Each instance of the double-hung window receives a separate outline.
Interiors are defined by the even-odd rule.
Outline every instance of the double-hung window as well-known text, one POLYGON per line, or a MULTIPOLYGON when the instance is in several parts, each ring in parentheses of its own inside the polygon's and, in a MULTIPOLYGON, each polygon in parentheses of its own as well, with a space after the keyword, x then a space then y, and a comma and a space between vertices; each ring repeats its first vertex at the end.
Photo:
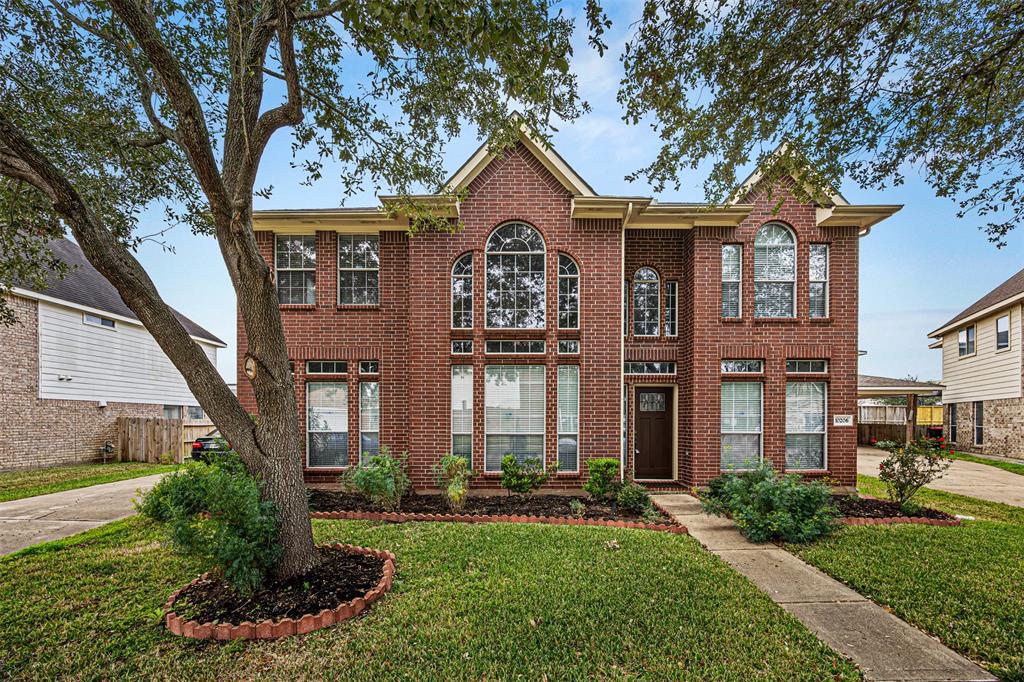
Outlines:
POLYGON ((560 471, 577 472, 579 467, 579 365, 560 365, 558 369, 558 462, 560 471))
POLYGON ((726 318, 741 318, 742 256, 742 246, 737 244, 724 244, 722 248, 722 288, 721 317, 726 318))
POLYGON ((1008 349, 1010 345, 1010 315, 1004 315, 996 319, 996 350, 1008 349))
POLYGON ((759 230, 755 238, 754 270, 755 286, 755 317, 764 318, 795 318, 796 250, 795 238, 789 229, 778 223, 768 223, 759 230))
POLYGON ((348 385, 342 382, 307 382, 307 465, 312 468, 317 467, 341 467, 348 466, 348 385))
POLYGON ((380 399, 378 382, 360 382, 360 461, 362 465, 368 463, 370 458, 380 454, 380 399))
POLYGON ((501 470, 501 460, 508 455, 512 455, 521 463, 528 459, 534 459, 544 463, 545 405, 545 367, 541 365, 499 365, 485 367, 485 472, 497 472, 501 470))
POLYGON ((974 354, 976 341, 975 337, 976 329, 974 325, 971 325, 958 331, 958 354, 960 358, 974 354))
POLYGON ((788 382, 786 390, 786 469, 824 469, 826 465, 826 434, 825 427, 826 405, 826 382, 788 382))
POLYGON ((452 455, 464 457, 472 467, 473 402, 473 365, 456 365, 452 367, 451 386, 451 407, 452 455))
POLYGON ((677 281, 666 281, 665 286, 665 311, 664 315, 665 335, 671 337, 677 336, 678 299, 677 286, 677 281))
POLYGON ((340 305, 377 305, 379 301, 379 235, 351 235, 339 234, 338 239, 339 298, 340 305))
POLYGON ((810 244, 809 271, 809 314, 811 318, 827 318, 829 313, 828 299, 829 261, 829 244, 810 244))
POLYGON ((722 470, 752 468, 761 462, 762 442, 762 384, 758 382, 730 382, 722 382, 721 391, 721 424, 720 428, 721 442, 720 466, 722 470))
POLYGON ((316 256, 316 235, 277 235, 275 243, 275 266, 279 304, 288 304, 315 305, 316 256))

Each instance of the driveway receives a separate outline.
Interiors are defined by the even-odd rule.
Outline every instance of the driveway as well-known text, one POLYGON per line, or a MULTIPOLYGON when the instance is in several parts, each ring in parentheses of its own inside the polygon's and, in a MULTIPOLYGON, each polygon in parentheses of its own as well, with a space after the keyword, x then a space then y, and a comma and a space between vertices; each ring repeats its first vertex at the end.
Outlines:
MULTIPOLYGON (((964 461, 954 460, 946 474, 926 487, 1020 507, 1024 507, 1024 476, 991 466, 964 461)), ((877 477, 879 465, 886 453, 875 448, 861 447, 858 451, 858 474, 877 477)))
POLYGON ((147 491, 160 480, 162 474, 142 477, 0 503, 0 555, 8 554, 32 545, 69 536, 135 514, 132 499, 138 496, 137 490, 147 491))

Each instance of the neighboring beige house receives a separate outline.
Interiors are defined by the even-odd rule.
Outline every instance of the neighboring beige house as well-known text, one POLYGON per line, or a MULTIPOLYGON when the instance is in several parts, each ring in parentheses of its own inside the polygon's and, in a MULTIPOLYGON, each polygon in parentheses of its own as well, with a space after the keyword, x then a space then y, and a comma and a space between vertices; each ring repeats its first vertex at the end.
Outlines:
POLYGON ((1024 458, 1024 398, 1022 394, 1022 306, 1024 302, 1024 269, 1004 282, 929 335, 935 341, 928 347, 942 350, 944 422, 946 438, 964 451, 1024 458))

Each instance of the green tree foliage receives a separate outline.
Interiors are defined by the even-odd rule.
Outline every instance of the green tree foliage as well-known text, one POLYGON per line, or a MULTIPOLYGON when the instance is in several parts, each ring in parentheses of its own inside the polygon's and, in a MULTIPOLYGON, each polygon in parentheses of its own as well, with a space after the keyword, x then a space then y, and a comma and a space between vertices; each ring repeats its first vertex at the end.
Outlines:
POLYGON ((864 186, 883 187, 902 183, 906 173, 920 172, 938 195, 956 200, 962 214, 977 214, 990 238, 999 244, 1024 214, 1024 6, 1014 0, 815 2, 648 0, 624 55, 625 77, 618 97, 629 122, 652 121, 664 143, 656 159, 632 177, 644 176, 659 187, 676 183, 678 170, 710 159, 714 166, 704 188, 710 200, 725 201, 736 186, 736 169, 754 159, 764 164, 766 180, 794 174, 806 180, 796 188, 808 198, 818 193, 814 188, 836 187, 845 175, 864 186), (770 154, 784 140, 790 143, 781 154, 770 154))

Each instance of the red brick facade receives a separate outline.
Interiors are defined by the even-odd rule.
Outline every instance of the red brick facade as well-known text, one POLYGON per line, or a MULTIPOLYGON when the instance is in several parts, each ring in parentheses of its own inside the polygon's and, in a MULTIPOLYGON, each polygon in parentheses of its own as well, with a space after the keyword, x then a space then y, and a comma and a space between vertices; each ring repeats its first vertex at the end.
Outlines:
MULTIPOLYGON (((337 306, 337 241, 334 229, 317 231, 316 306, 281 306, 304 429, 307 360, 349 360, 348 374, 334 379, 349 383, 348 438, 351 459, 359 442, 359 359, 380 361, 380 443, 408 453, 415 487, 433 487, 431 468, 451 447, 451 366, 471 364, 474 368, 473 457, 476 487, 497 487, 498 475, 482 472, 485 446, 484 369, 499 364, 544 364, 546 380, 546 459, 549 465, 557 458, 557 373, 559 364, 580 365, 579 472, 562 472, 552 479, 553 487, 578 488, 586 477, 586 459, 623 455, 623 394, 628 384, 647 383, 674 386, 677 408, 674 478, 683 485, 702 484, 719 474, 720 383, 720 360, 745 357, 764 361, 763 384, 763 453, 779 470, 785 466, 786 381, 813 379, 828 382, 827 471, 805 473, 830 476, 845 485, 855 484, 856 427, 832 427, 832 414, 856 414, 858 228, 818 228, 815 207, 788 199, 775 214, 770 210, 776 201, 760 195, 749 199, 756 207, 738 227, 699 227, 688 229, 622 229, 622 219, 572 217, 573 196, 524 145, 520 145, 493 161, 472 180, 460 209, 461 230, 453 234, 423 234, 410 237, 399 231, 380 232, 380 304, 356 308, 337 306), (493 229, 512 219, 530 224, 543 236, 546 252, 546 329, 537 330, 484 329, 484 247, 493 229), (777 220, 791 227, 797 238, 797 318, 754 320, 753 238, 759 226, 777 220), (677 335, 653 337, 623 336, 623 285, 642 266, 652 267, 660 274, 662 312, 666 281, 678 282, 677 335), (721 318, 721 244, 743 243, 743 312, 738 321, 721 318), (580 266, 580 330, 557 330, 558 253, 570 254, 580 266), (829 318, 811 320, 808 315, 808 251, 811 243, 830 243, 829 318), (451 269, 455 260, 469 251, 474 254, 472 330, 451 330, 451 269), (487 339, 544 339, 546 355, 497 356, 484 353, 487 339), (623 376, 623 361, 675 361, 675 375, 623 376), (786 359, 827 359, 826 375, 786 376, 786 359), (451 340, 473 339, 473 355, 451 355, 451 340), (557 355, 559 339, 580 341, 579 356, 557 355)), ((273 261, 274 234, 269 223, 256 233, 267 260, 273 261)), ((255 409, 250 385, 239 381, 239 396, 249 409, 255 409)), ((630 425, 625 451, 628 471, 632 471, 634 443, 630 425)), ((239 377, 248 342, 239 322, 239 377)), ((306 469, 310 478, 334 478, 339 470, 306 469)), ((632 425, 633 399, 628 400, 627 421, 632 425)))

